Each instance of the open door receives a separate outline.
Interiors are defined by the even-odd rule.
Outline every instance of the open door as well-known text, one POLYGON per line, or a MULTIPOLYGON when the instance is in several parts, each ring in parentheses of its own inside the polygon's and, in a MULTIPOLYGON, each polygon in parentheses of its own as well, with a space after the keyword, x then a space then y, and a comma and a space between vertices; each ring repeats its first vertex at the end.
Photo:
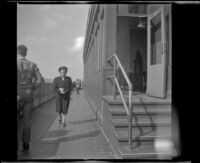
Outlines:
POLYGON ((148 16, 148 23, 147 34, 148 38, 147 45, 147 88, 146 93, 147 95, 156 97, 165 98, 166 92, 166 86, 165 88, 166 82, 166 62, 165 43, 165 34, 164 7, 161 7, 158 9, 153 13, 148 16))

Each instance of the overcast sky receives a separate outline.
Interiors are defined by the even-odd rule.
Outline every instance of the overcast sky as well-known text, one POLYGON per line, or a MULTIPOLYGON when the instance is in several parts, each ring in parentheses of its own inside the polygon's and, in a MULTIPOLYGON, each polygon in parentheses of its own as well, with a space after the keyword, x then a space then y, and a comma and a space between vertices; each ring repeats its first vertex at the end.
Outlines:
POLYGON ((58 76, 58 67, 64 65, 69 68, 67 75, 71 76, 73 81, 77 78, 83 78, 83 48, 84 40, 86 29, 86 25, 89 7, 89 5, 85 4, 79 5, 73 4, 69 4, 65 5, 18 5, 17 10, 17 45, 22 44, 27 45, 28 49, 28 53, 27 58, 31 60, 37 64, 42 74, 45 78, 49 78, 53 79, 54 77, 58 76))

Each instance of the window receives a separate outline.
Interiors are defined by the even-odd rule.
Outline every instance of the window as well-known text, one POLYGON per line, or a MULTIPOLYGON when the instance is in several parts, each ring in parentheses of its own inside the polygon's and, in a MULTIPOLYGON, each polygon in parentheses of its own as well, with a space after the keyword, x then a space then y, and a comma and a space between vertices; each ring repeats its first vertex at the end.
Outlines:
POLYGON ((151 65, 158 64, 162 63, 161 62, 161 57, 162 53, 161 50, 162 46, 161 41, 161 14, 159 14, 153 18, 150 22, 151 38, 150 37, 151 41, 151 65))
POLYGON ((133 14, 146 14, 147 8, 147 6, 145 5, 141 5, 135 4, 133 5, 128 5, 128 13, 133 14))

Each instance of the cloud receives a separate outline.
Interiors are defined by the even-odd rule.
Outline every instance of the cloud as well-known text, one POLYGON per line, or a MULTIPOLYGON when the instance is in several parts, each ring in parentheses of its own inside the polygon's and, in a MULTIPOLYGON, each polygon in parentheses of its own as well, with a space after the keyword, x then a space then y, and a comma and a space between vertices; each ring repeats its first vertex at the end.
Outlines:
POLYGON ((76 37, 75 41, 74 39, 74 44, 70 47, 67 48, 67 50, 72 51, 70 52, 77 51, 78 51, 82 49, 84 44, 84 36, 78 36, 80 37, 76 37))
POLYGON ((27 36, 18 41, 18 44, 24 44, 30 46, 40 46, 46 44, 48 41, 48 39, 44 37, 39 37, 31 35, 27 35, 27 36))

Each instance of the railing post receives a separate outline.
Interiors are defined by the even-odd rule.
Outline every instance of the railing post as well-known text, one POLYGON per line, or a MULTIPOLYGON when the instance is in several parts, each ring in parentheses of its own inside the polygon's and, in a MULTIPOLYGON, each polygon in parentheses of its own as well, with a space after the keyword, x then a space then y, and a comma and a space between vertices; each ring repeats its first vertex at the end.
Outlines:
POLYGON ((132 148, 132 100, 131 102, 132 98, 132 89, 130 86, 129 91, 129 145, 130 151, 132 148))
POLYGON ((116 100, 116 81, 115 83, 116 75, 116 60, 114 56, 114 100, 116 100))

